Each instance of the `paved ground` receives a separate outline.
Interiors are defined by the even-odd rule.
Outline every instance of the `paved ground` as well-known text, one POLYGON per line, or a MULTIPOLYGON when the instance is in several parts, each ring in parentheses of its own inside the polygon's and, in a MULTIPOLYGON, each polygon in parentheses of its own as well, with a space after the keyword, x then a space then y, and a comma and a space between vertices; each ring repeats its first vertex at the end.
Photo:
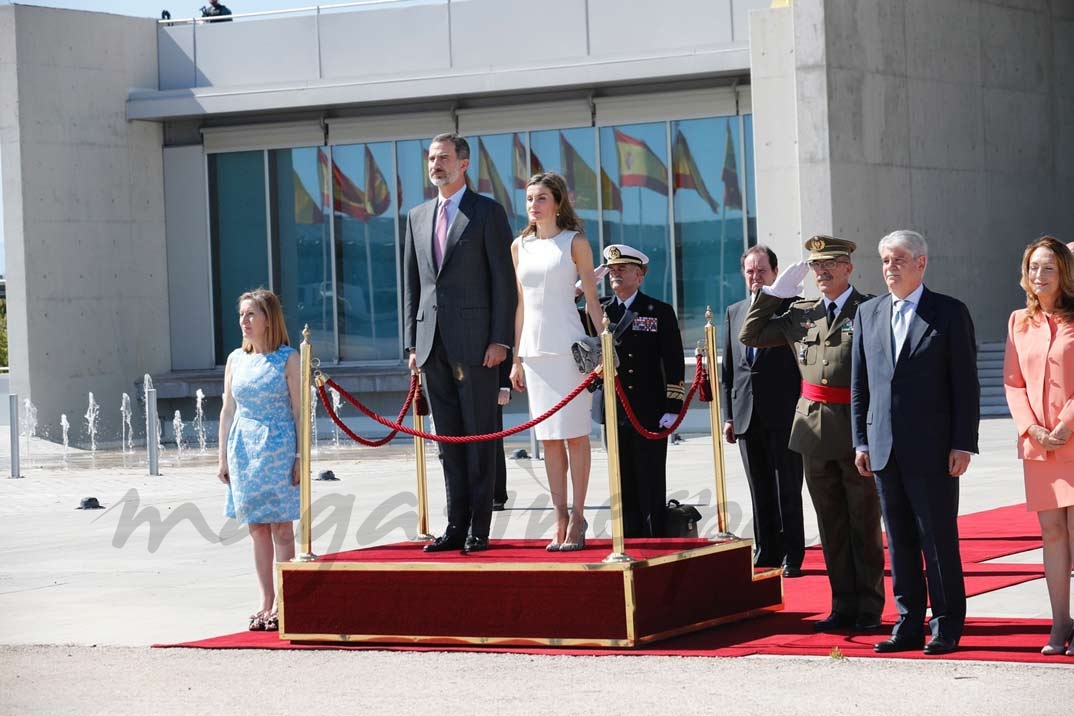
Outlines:
MULTIPOLYGON (((934 661, 780 658, 553 657, 473 654, 358 652, 216 652, 148 649, 147 644, 195 639, 240 630, 256 599, 248 538, 226 526, 213 458, 166 453, 162 477, 148 477, 143 455, 69 454, 66 469, 59 446, 34 441, 22 480, 0 480, 0 521, 6 527, 0 557, 0 713, 197 713, 227 709, 233 712, 389 713, 412 707, 447 709, 493 708, 502 713, 638 713, 708 709, 734 713, 920 713, 938 701, 946 711, 986 714, 1067 713, 1074 696, 1074 660, 1058 660, 1056 667, 934 661), (81 497, 96 496, 106 510, 76 511, 81 497), (155 527, 137 518, 152 513, 164 522, 155 527)), ((320 448, 313 469, 333 469, 340 482, 314 482, 316 553, 410 538, 416 532, 413 445, 399 444, 377 450, 320 448)), ((995 419, 982 422, 982 452, 963 481, 961 509, 967 513, 1022 501, 1021 469, 1014 455, 1011 421, 995 419)), ((541 462, 509 462, 510 509, 495 516, 493 536, 546 537, 550 517, 541 462)), ((705 504, 703 530, 714 530, 712 442, 696 436, 669 451, 669 490, 680 500, 705 504)), ((1044 584, 1035 582, 971 599, 969 609, 974 616, 1048 616, 1044 584)), ((735 446, 727 454, 731 526, 739 535, 750 535, 748 494, 735 446)), ((590 521, 598 532, 608 529, 606 458, 596 451, 589 502, 590 521)), ((438 463, 429 459, 433 531, 443 525, 443 493, 438 463)), ((815 540, 816 522, 807 501, 807 537, 815 540)), ((1004 560, 1039 562, 1037 552, 1004 560)), ((6 452, 8 436, 0 427, 0 444, 6 452)))

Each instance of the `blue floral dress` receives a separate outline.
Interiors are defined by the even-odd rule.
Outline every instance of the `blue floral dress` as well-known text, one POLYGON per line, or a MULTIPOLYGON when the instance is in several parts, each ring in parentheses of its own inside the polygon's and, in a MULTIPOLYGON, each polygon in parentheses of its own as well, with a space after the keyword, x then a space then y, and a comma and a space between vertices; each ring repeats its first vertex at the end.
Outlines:
POLYGON ((297 520, 300 513, 299 488, 291 483, 297 442, 290 397, 285 376, 285 363, 294 350, 288 346, 282 346, 270 354, 245 353, 237 349, 231 356, 231 389, 237 408, 228 437, 227 458, 230 481, 227 489, 226 516, 237 519, 240 524, 282 523, 297 520))

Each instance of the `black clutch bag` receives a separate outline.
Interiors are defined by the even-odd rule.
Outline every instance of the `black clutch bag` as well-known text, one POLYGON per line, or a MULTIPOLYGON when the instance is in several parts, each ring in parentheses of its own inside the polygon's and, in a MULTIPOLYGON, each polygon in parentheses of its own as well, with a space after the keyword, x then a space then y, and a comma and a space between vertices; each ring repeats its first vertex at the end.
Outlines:
POLYGON ((666 536, 674 538, 698 538, 698 530, 697 525, 702 516, 698 510, 691 505, 683 505, 676 500, 670 499, 666 507, 665 524, 666 536))

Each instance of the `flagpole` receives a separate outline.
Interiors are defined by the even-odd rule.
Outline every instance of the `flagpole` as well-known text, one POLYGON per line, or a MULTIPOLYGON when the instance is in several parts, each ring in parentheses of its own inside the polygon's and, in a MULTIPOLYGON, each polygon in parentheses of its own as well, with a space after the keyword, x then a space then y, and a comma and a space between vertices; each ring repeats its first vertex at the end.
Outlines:
POLYGON ((369 299, 368 303, 370 319, 371 333, 374 353, 375 355, 377 350, 376 341, 377 336, 376 334, 375 305, 371 251, 370 244, 369 217, 363 222, 367 270, 368 292, 369 299))
POLYGON ((725 292, 725 278, 724 274, 725 268, 725 246, 727 229, 726 220, 726 200, 722 203, 721 210, 721 237, 719 249, 720 253, 719 270, 720 279, 719 286, 719 310, 726 311, 725 292))

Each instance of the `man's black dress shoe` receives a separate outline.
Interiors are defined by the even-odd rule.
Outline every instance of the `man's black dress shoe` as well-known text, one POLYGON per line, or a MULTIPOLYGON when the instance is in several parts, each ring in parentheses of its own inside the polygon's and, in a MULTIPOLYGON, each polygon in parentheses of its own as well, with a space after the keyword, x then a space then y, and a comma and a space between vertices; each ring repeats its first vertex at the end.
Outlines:
POLYGON ((855 624, 855 619, 850 616, 836 612, 832 612, 828 617, 815 623, 814 630, 818 632, 827 632, 844 630, 852 628, 855 624))
POLYGON ((427 553, 463 550, 465 543, 465 538, 458 535, 443 534, 432 542, 424 546, 423 551, 427 553))
POLYGON ((881 628, 882 624, 882 618, 878 615, 859 615, 855 624, 855 630, 859 632, 872 632, 881 628))
POLYGON ((788 578, 795 578, 802 577, 803 573, 801 567, 797 566, 788 565, 784 565, 783 570, 783 577, 788 578))
POLYGON ((923 638, 915 639, 914 638, 893 636, 887 640, 874 644, 874 652, 882 654, 917 650, 921 648, 923 643, 923 638))
POLYGON ((951 653, 957 650, 958 644, 953 640, 940 636, 934 636, 924 647, 924 654, 929 655, 939 655, 951 653))
POLYGON ((504 511, 505 509, 506 501, 494 501, 492 507, 492 511, 504 511))
POLYGON ((489 545, 488 538, 481 537, 467 536, 463 549, 465 553, 484 551, 489 549, 489 545))

